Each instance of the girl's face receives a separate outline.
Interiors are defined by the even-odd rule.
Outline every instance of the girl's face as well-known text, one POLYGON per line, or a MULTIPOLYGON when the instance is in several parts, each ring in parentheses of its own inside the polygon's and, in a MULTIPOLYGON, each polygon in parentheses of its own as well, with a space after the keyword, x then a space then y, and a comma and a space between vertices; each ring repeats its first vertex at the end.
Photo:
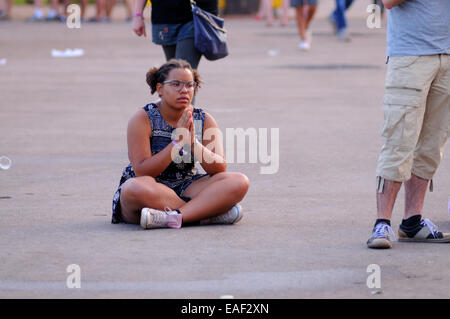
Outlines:
POLYGON ((157 84, 157 90, 163 102, 172 107, 176 109, 184 109, 189 106, 193 98, 196 85, 192 72, 188 69, 184 68, 177 68, 171 70, 168 75, 165 81, 157 84))

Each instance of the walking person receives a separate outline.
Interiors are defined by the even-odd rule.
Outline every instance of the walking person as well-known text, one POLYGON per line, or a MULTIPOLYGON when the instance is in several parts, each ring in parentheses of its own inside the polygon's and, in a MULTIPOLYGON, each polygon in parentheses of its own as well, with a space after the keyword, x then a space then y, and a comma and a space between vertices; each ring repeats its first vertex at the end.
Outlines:
MULTIPOLYGON (((167 61, 173 58, 185 60, 189 62, 193 69, 197 69, 201 58, 201 53, 195 48, 194 41, 194 26, 191 5, 189 0, 152 0, 151 20, 152 26, 152 40, 154 44, 161 45, 167 61)), ((143 16, 143 11, 147 0, 136 0, 135 5, 135 11, 133 19, 132 28, 136 35, 141 36, 146 36, 145 24, 143 16)), ((196 0, 198 7, 211 13, 217 16, 218 10, 218 0, 196 0)))
POLYGON ((300 50, 306 51, 311 48, 312 37, 312 33, 310 29, 310 24, 314 16, 317 9, 317 0, 290 0, 291 6, 295 8, 296 12, 296 20, 300 38, 300 42, 298 46, 300 50))
POLYGON ((95 1, 96 9, 96 15, 88 20, 88 22, 111 22, 111 14, 116 2, 116 0, 97 0, 95 1))
MULTIPOLYGON (((267 27, 268 26, 272 26, 274 21, 274 15, 273 11, 274 9, 273 4, 273 0, 261 0, 259 5, 260 7, 258 12, 255 18, 259 20, 266 18, 267 27)), ((283 26, 287 26, 289 21, 289 0, 282 0, 281 3, 281 25, 283 26)))
POLYGON ((332 25, 338 40, 346 42, 350 41, 350 37, 348 35, 347 26, 347 22, 345 13, 352 4, 354 0, 336 0, 336 8, 331 14, 328 19, 332 25))
POLYGON ((44 18, 43 9, 43 0, 34 0, 34 10, 33 14, 27 21, 33 22, 40 21, 60 21, 60 17, 58 13, 59 9, 59 0, 50 0, 50 9, 47 15, 48 16, 44 18))
POLYGON ((136 112, 129 121, 127 135, 130 164, 124 169, 118 188, 113 198, 112 223, 126 222, 141 225, 143 229, 160 228, 179 228, 184 225, 196 222, 200 224, 235 224, 244 216, 240 203, 249 188, 248 178, 240 173, 227 172, 221 139, 215 119, 208 113, 192 106, 191 102, 201 83, 199 74, 185 61, 172 59, 160 67, 151 69, 147 74, 147 83, 150 87, 152 94, 157 92, 161 100, 156 103, 151 103, 136 112), (207 174, 198 173, 195 166, 196 159, 207 174))
POLYGON ((5 20, 9 20, 11 17, 11 9, 13 1, 14 0, 1 0, 0 3, 2 3, 2 5, 0 7, 0 21, 5 20))
POLYGON ((428 185, 432 191, 433 177, 441 161, 443 149, 450 133, 450 39, 448 31, 450 27, 450 1, 430 0, 382 0, 388 12, 387 49, 388 63, 385 83, 384 110, 385 117, 382 133, 384 144, 380 153, 376 172, 377 178, 377 216, 372 235, 367 242, 368 248, 391 248, 394 237, 390 222, 395 201, 402 184, 405 186, 405 212, 397 234, 400 242, 450 243, 450 234, 440 232, 437 227, 428 219, 422 219, 424 201, 428 185))

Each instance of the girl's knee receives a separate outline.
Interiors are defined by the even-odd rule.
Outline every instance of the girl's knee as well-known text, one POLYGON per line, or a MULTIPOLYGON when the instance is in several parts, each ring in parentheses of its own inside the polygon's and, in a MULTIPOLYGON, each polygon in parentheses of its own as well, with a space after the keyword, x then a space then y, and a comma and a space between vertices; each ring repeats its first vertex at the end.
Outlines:
POLYGON ((247 176, 241 173, 230 173, 229 177, 232 182, 233 188, 233 192, 240 197, 244 197, 248 190, 250 185, 250 182, 247 176))
POLYGON ((248 178, 245 174, 239 173, 237 173, 238 179, 240 184, 243 189, 245 189, 245 193, 249 188, 250 184, 250 182, 248 178))
POLYGON ((126 181, 122 187, 122 192, 124 196, 124 199, 134 201, 138 201, 142 199, 142 198, 146 198, 151 197, 153 193, 153 189, 152 184, 156 181, 152 177, 146 176, 142 176, 144 177, 132 178, 126 181))

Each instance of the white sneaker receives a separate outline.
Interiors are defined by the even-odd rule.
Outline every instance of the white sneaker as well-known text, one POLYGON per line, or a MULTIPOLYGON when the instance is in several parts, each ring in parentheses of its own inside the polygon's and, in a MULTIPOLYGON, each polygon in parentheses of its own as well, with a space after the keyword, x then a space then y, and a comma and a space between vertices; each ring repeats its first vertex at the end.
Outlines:
POLYGON ((241 205, 240 204, 236 204, 227 212, 218 216, 217 216, 211 218, 200 221, 201 226, 202 225, 219 224, 234 224, 238 222, 242 219, 243 215, 243 210, 241 205))
POLYGON ((141 214, 140 223, 141 227, 145 229, 164 228, 180 228, 182 223, 182 215, 177 213, 176 211, 171 211, 170 209, 166 209, 166 211, 164 211, 148 208, 146 207, 141 210, 141 214))
POLYGON ((367 244, 368 248, 387 249, 392 247, 392 243, 391 242, 395 237, 395 236, 390 226, 386 223, 380 222, 382 223, 379 223, 374 226, 372 235, 367 242, 367 244))
POLYGON ((303 51, 307 51, 310 50, 310 43, 309 45, 308 41, 305 41, 303 40, 299 43, 298 48, 303 51))

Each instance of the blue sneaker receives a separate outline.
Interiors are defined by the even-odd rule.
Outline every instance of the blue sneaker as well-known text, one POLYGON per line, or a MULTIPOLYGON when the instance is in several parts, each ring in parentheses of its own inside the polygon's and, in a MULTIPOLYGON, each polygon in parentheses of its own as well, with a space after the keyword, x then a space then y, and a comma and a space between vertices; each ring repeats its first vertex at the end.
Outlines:
POLYGON ((367 244, 368 248, 383 249, 387 249, 392 247, 392 245, 391 240, 395 238, 395 236, 391 228, 388 224, 382 222, 377 224, 376 224, 373 229, 373 233, 371 238, 367 241, 367 244))

